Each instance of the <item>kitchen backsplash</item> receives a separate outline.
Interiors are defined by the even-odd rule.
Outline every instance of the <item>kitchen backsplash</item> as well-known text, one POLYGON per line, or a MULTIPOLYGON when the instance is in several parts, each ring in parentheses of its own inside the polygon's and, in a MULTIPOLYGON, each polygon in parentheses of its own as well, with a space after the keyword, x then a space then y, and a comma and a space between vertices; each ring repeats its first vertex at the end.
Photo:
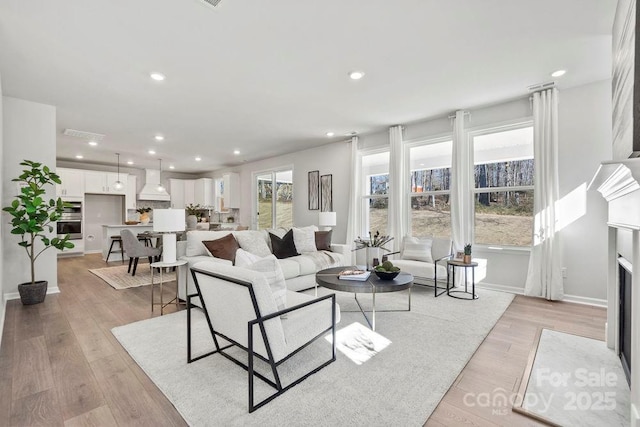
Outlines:
MULTIPOLYGON (((140 208, 147 207, 153 209, 167 209, 171 207, 169 201, 137 201, 137 207, 140 208)), ((134 209, 127 209, 127 220, 132 220, 134 221, 139 219, 139 213, 134 209)), ((149 214, 152 222, 153 219, 152 210, 149 214)))

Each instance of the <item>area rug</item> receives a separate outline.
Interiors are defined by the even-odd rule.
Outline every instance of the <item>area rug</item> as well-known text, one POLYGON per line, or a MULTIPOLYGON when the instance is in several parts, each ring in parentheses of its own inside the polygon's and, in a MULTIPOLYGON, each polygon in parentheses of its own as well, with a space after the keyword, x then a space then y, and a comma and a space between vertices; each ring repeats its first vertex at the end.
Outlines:
MULTIPOLYGON (((464 301, 443 296, 434 299, 432 288, 413 287, 411 311, 376 312, 376 333, 391 342, 359 365, 339 351, 336 361, 250 415, 247 409, 247 372, 220 355, 213 355, 190 364, 186 364, 186 312, 183 311, 114 328, 112 332, 133 358, 179 411, 188 424, 196 426, 214 425, 237 426, 255 425, 266 426, 301 425, 389 425, 422 426, 482 341, 514 298, 511 294, 481 290, 477 301, 464 301)), ((326 360, 330 352, 330 342, 320 339, 291 359, 291 367, 284 367, 288 372, 326 360)), ((213 347, 203 314, 198 310, 193 312, 196 325, 194 332, 194 355, 201 354, 213 347)), ((358 309, 351 294, 337 293, 337 301, 343 311, 339 329, 357 323, 366 324, 361 313, 345 311, 358 309)), ((389 309, 406 310, 407 298, 406 291, 376 295, 377 310, 389 309)), ((255 384, 258 397, 272 391, 258 379, 255 384)), ((370 294, 358 298, 365 307, 371 304, 370 294)), ((266 374, 264 364, 255 367, 266 374)), ((319 294, 330 292, 320 288, 319 294)))
MULTIPOLYGON (((127 271, 128 265, 110 267, 95 269, 90 269, 89 271, 103 280, 115 289, 124 289, 142 286, 151 284, 152 280, 151 271, 148 264, 139 264, 135 276, 131 276, 127 271)), ((176 280, 176 272, 163 272, 163 282, 167 282, 176 280)), ((159 283, 161 273, 155 272, 154 283, 159 283)))
POLYGON ((610 426, 630 426, 630 392, 620 360, 612 350, 602 341, 566 333, 543 329, 541 333, 534 360, 520 407, 528 414, 547 420, 553 425, 569 426, 574 425, 599 427, 610 426))

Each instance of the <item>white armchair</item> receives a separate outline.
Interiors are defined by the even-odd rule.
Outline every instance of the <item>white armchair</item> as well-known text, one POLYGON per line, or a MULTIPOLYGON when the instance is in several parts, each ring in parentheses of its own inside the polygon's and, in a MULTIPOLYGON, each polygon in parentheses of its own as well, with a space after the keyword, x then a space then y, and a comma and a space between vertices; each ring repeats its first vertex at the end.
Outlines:
POLYGON ((269 285, 262 273, 242 268, 204 262, 194 266, 191 271, 197 292, 188 296, 187 306, 188 350, 187 358, 189 363, 217 353, 243 367, 248 373, 249 400, 248 408, 251 413, 314 373, 336 360, 335 325, 340 319, 339 307, 335 302, 335 294, 317 298, 287 290, 287 308, 279 311, 269 285), (330 359, 286 386, 282 384, 278 371, 279 366, 302 349, 329 332, 333 334, 330 359), (196 308, 192 302, 193 298, 198 298, 205 315, 216 349, 194 358, 191 353, 191 310, 196 308), (276 389, 275 393, 257 403, 254 402, 254 376, 276 389), (254 357, 259 358, 271 367, 273 381, 254 370, 254 357), (224 351, 234 345, 248 352, 248 366, 224 351), (220 337, 233 344, 223 347, 219 343, 220 337))

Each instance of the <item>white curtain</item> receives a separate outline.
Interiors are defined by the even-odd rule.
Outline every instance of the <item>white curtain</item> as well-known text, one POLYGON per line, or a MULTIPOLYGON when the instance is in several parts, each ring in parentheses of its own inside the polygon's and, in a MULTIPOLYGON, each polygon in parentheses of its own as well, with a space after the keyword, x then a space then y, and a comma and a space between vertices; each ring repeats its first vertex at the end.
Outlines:
POLYGON ((525 295, 544 297, 549 300, 563 300, 563 283, 561 273, 561 237, 557 229, 556 206, 559 199, 558 178, 558 90, 554 88, 533 94, 535 176, 534 174, 534 209, 535 215, 534 219, 533 242, 525 288, 525 295))
POLYGON ((464 111, 457 111, 454 121, 451 178, 450 189, 450 194, 452 239, 454 246, 454 250, 461 251, 466 243, 472 243, 473 223, 473 213, 472 209, 473 195, 472 191, 473 165, 471 148, 468 140, 465 136, 464 118, 465 114, 464 111))
POLYGON ((405 156, 402 133, 402 126, 397 125, 389 128, 390 151, 389 170, 389 182, 390 186, 389 190, 388 209, 389 235, 394 237, 393 244, 393 251, 399 251, 403 236, 406 234, 404 216, 408 206, 407 199, 407 180, 405 176, 405 156))
MULTIPOLYGON (((347 245, 352 245, 360 232, 360 221, 362 217, 362 205, 360 197, 361 169, 358 153, 358 136, 353 136, 351 139, 351 178, 350 183, 348 216, 346 242, 347 245)), ((354 264, 353 260, 349 263, 354 264)))

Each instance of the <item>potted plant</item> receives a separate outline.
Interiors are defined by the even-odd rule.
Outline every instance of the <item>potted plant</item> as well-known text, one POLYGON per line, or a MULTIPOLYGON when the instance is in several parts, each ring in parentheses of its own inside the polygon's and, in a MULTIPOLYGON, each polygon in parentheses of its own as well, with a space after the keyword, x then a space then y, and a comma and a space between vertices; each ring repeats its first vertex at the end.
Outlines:
POLYGON ((145 225, 149 223, 150 219, 148 212, 152 210, 150 207, 141 207, 136 209, 136 210, 140 215, 139 219, 141 224, 145 225))
POLYGON ((464 247, 464 253, 463 262, 466 264, 470 264, 472 260, 471 253, 472 255, 472 245, 470 244, 466 244, 464 247))
POLYGON ((190 204, 185 207, 187 214, 186 223, 188 229, 196 229, 198 220, 198 215, 201 208, 200 204, 193 205, 195 204, 190 204))
POLYGON ((30 261, 31 281, 19 284, 18 289, 22 303, 26 305, 40 303, 44 301, 46 294, 48 281, 35 281, 35 262, 42 252, 52 247, 62 250, 73 248, 74 244, 69 241, 69 233, 62 238, 56 237, 50 238, 50 234, 54 231, 53 223, 59 220, 66 204, 60 198, 47 200, 42 199, 46 192, 44 187, 48 185, 61 184, 59 176, 41 163, 25 160, 19 164, 26 167, 18 178, 11 180, 20 183, 21 193, 12 201, 11 205, 2 209, 11 215, 12 234, 19 235, 21 239, 18 245, 24 248, 30 261))

